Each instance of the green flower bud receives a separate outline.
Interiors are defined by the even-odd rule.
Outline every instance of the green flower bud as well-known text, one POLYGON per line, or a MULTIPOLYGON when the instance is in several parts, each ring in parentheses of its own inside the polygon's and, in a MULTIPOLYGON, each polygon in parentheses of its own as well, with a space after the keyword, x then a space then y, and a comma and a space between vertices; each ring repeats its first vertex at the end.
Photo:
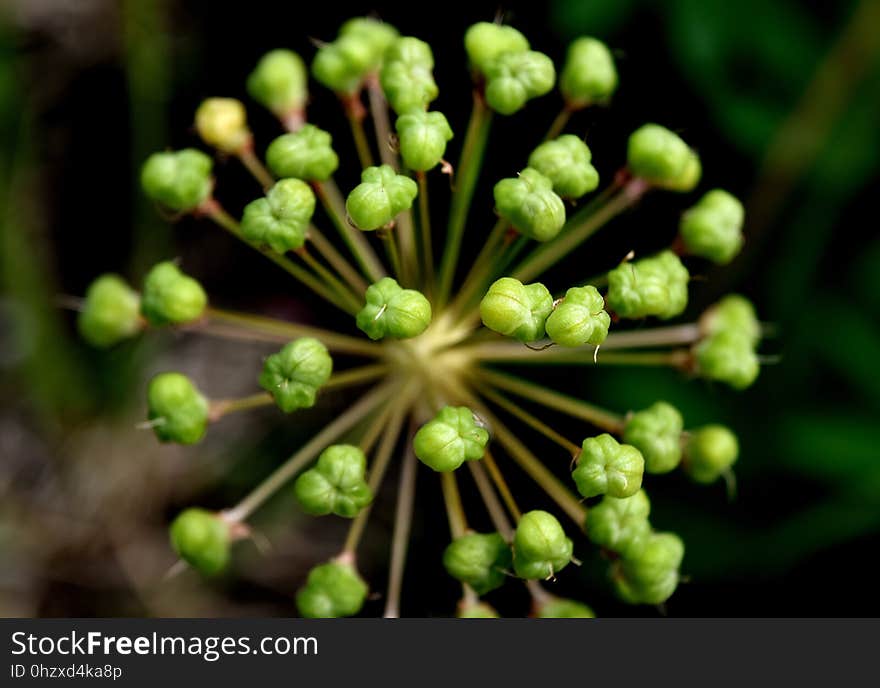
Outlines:
POLYGON ((744 218, 744 209, 742 203, 734 196, 723 190, 715 189, 705 194, 698 203, 683 214, 680 225, 680 233, 685 246, 690 254, 700 256, 722 265, 729 263, 739 252, 744 241, 742 230, 744 218))
POLYGON ((438 165, 445 154, 447 142, 453 138, 453 133, 445 116, 439 112, 425 112, 418 109, 399 116, 395 125, 398 136, 400 152, 407 167, 417 171, 426 171, 438 165))
POLYGON ((347 518, 353 518, 364 507, 371 503, 374 494, 365 479, 366 465, 366 457, 360 448, 350 445, 333 445, 324 450, 319 457, 316 466, 301 474, 295 483, 294 488, 297 499, 306 512, 313 515, 326 515, 332 513, 347 518))
POLYGON ((488 431, 477 424, 473 413, 468 407, 454 407, 446 406, 438 412, 434 418, 419 429, 414 438, 413 446, 416 456, 424 463, 437 472, 447 472, 455 470, 466 461, 481 459, 489 439, 488 431))
POLYGON ((334 618, 352 616, 360 612, 368 592, 368 586, 351 565, 338 562, 329 562, 315 567, 310 571, 305 586, 298 591, 296 597, 296 604, 301 615, 306 618, 334 618))
POLYGON ((525 36, 517 30, 510 26, 487 22, 479 22, 469 27, 465 34, 465 48, 472 68, 484 74, 488 66, 494 59, 503 53, 512 53, 528 51, 531 46, 525 36))
POLYGON ((430 46, 425 42, 413 37, 401 37, 391 44, 385 54, 380 77, 380 82, 384 93, 393 110, 400 115, 413 110, 424 110, 437 96, 439 91, 433 76, 434 59, 430 46))
POLYGON ((487 534, 471 533, 455 539, 444 551, 443 564, 450 576, 471 586, 478 595, 482 595, 501 586, 512 563, 512 556, 509 545, 498 532, 487 534))
POLYGON ((494 187, 494 198, 497 211, 519 231, 537 241, 544 242, 554 238, 561 230, 565 222, 565 208, 562 200, 553 190, 551 180, 536 170, 527 167, 519 173, 518 177, 501 179, 494 187))
POLYGON ((699 374, 706 378, 723 382, 738 390, 747 389, 756 379, 760 371, 760 364, 752 342, 748 337, 736 331, 723 330, 699 342, 694 349, 699 374))
POLYGON ((170 261, 165 261, 154 266, 146 276, 142 292, 141 311, 144 317, 153 325, 179 324, 192 321, 201 317, 207 304, 207 295, 199 282, 180 271, 176 264, 170 261))
POLYGON ((457 614, 457 618, 466 619, 477 619, 482 618, 489 619, 500 618, 498 612, 490 605, 484 602, 477 602, 470 604, 461 604, 458 609, 457 614))
POLYGON ((230 558, 230 548, 231 538, 229 525, 215 513, 199 508, 188 508, 179 514, 172 523, 169 530, 171 544, 178 556, 203 575, 212 576, 221 573, 228 565, 230 558))
POLYGON ((758 343, 761 338, 761 325, 751 301, 738 294, 731 294, 726 296, 707 310, 700 319, 700 330, 710 336, 722 331, 734 332, 747 338, 753 345, 758 343))
POLYGON ((674 592, 680 580, 679 568, 684 554, 684 545, 679 537, 671 533, 656 533, 649 537, 643 548, 635 555, 621 559, 616 572, 615 581, 618 591, 625 600, 631 603, 637 603, 658 605, 666 601, 674 592))
POLYGON ((605 300, 594 286, 568 288, 564 299, 555 308, 546 321, 546 332, 553 342, 562 346, 575 347, 588 344, 599 345, 606 339, 610 323, 610 315, 604 310, 605 300))
POLYGON ((568 134, 539 145, 530 155, 528 163, 529 167, 535 169, 551 180, 554 192, 564 198, 576 199, 593 190, 599 185, 599 174, 591 163, 591 151, 583 140, 576 136, 568 134))
POLYGON ((77 322, 80 335, 93 346, 104 348, 111 346, 138 333, 142 326, 140 315, 140 296, 120 276, 112 274, 106 274, 99 277, 88 287, 77 322))
POLYGON ((569 45, 565 64, 560 77, 560 89, 570 109, 579 109, 597 102, 606 102, 611 96, 618 86, 618 76, 610 50, 603 42, 591 37, 580 37, 569 45))
POLYGON ((503 335, 512 337, 523 342, 530 342, 543 338, 545 331, 545 323, 553 308, 553 299, 548 289, 541 283, 524 285, 518 280, 504 276, 493 283, 480 303, 480 311, 483 324, 488 328, 503 335))
POLYGON ((392 277, 385 277, 367 288, 365 295, 365 305, 356 316, 356 325, 372 339, 376 340, 388 337, 398 339, 412 338, 424 332, 431 322, 432 312, 430 303, 424 295, 415 290, 402 288, 392 277))
POLYGON ((650 473, 666 473, 677 467, 681 459, 681 436, 683 429, 683 419, 678 410, 667 402, 658 401, 646 409, 632 414, 626 424, 623 436, 625 442, 637 448, 644 457, 646 471, 650 473))
POLYGON ((605 496, 598 505, 591 508, 586 519, 585 530, 589 540, 598 546, 625 556, 642 548, 652 531, 648 518, 650 511, 650 503, 644 490, 640 490, 628 498, 620 498, 605 496))
POLYGON ((206 432, 209 412, 209 402, 184 374, 170 372, 157 375, 150 381, 147 394, 148 402, 148 419, 158 439, 163 442, 176 442, 182 444, 194 444, 200 441, 206 432))
POLYGON ((737 436, 726 427, 721 425, 707 425, 690 432, 686 446, 684 466, 685 470, 692 479, 701 483, 712 483, 732 466, 738 458, 739 448, 737 436))
POLYGON ((595 614, 591 608, 579 602, 573 600, 560 598, 554 598, 540 606, 537 614, 537 618, 595 618, 595 614))
POLYGON ((417 194, 416 182, 404 175, 398 174, 390 165, 384 165, 365 168, 361 175, 361 183, 349 195, 346 201, 346 210, 353 223, 362 230, 376 230, 389 224, 401 212, 410 208, 417 194))
POLYGON ((672 251, 667 250, 655 255, 636 261, 622 263, 608 273, 608 289, 606 300, 609 308, 620 317, 633 319, 651 316, 667 319, 677 316, 686 308, 688 296, 687 290, 690 277, 687 269, 672 251))
POLYGON ((309 337, 303 337, 288 343, 278 352, 269 356, 266 360, 259 378, 259 385, 274 397, 276 403, 283 412, 288 413, 301 408, 308 408, 314 405, 318 390, 326 383, 332 372, 333 362, 325 346, 319 340, 309 337))
POLYGON ((572 476, 581 495, 588 498, 603 494, 619 498, 630 497, 640 489, 644 470, 644 460, 639 450, 632 446, 618 443, 610 434, 604 433, 596 437, 585 439, 572 476))
POLYGON ((656 124, 645 124, 630 136, 628 146, 628 166, 633 175, 643 179, 656 186, 679 191, 688 191, 698 184, 700 176, 699 157, 679 136, 668 129, 656 124))
POLYGON ((247 89, 252 98, 273 112, 277 117, 281 118, 304 109, 308 98, 307 84, 308 78, 305 63, 299 55, 287 49, 278 49, 265 53, 247 79, 247 89))
POLYGON ((485 74, 487 81, 485 92, 486 101, 493 110, 504 115, 511 115, 524 107, 528 100, 544 95, 552 90, 556 77, 555 68, 551 59, 542 53, 533 51, 502 53, 486 65, 485 74))
POLYGON ((282 178, 295 178, 307 181, 325 181, 338 169, 339 159, 332 147, 332 138, 329 133, 311 124, 306 124, 298 132, 285 134, 275 139, 269 146, 266 153, 267 163, 275 176, 282 178))
POLYGON ((211 196, 213 183, 211 158, 200 151, 188 148, 180 151, 155 153, 149 157, 142 167, 141 176, 141 184, 144 191, 150 199, 174 211, 191 211, 211 196))
POLYGON ((535 510, 523 514, 516 528, 514 539, 514 567, 517 575, 526 579, 545 579, 550 578, 560 571, 572 560, 573 543, 566 535, 558 520, 551 514, 545 511, 535 510))
POLYGON ((250 144, 253 136, 247 126, 245 106, 238 100, 230 98, 210 98, 203 101, 195 113, 195 127, 199 135, 205 143, 225 153, 238 153, 250 144))
POLYGON ((242 234, 250 241, 259 245, 268 247, 280 254, 301 248, 305 242, 308 229, 315 207, 315 196, 309 185, 298 179, 279 180, 265 196, 250 203, 245 207, 241 223, 242 234))

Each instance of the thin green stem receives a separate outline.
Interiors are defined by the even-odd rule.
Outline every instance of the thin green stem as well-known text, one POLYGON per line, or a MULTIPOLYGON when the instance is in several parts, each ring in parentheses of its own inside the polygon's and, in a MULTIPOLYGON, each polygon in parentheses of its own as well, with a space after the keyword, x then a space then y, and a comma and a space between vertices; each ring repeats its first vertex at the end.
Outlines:
POLYGON ((512 517, 517 521, 521 519, 522 514, 505 479, 498 466, 493 454, 487 450, 483 459, 483 463, 492 479, 508 510, 512 517))
POLYGON ((544 139, 546 141, 547 141, 557 138, 565 128, 574 112, 566 104, 554 119, 544 139))
POLYGON ((411 209, 407 209, 398 216, 395 227, 393 231, 399 243, 399 252, 401 268, 401 280, 404 286, 411 287, 415 286, 415 277, 418 267, 418 258, 415 243, 415 233, 413 223, 413 217, 411 209))
POLYGON ((425 172, 419 170, 416 174, 419 190, 418 194, 419 210, 420 248, 421 257, 420 268, 422 275, 421 285, 427 288, 429 299, 434 287, 434 264, 429 201, 427 176, 425 172))
POLYGON ((514 532, 513 526, 507 516, 501 503, 495 493, 485 469, 479 461, 469 461, 467 463, 488 513, 496 529, 508 543, 512 540, 514 532))
POLYGON ((274 404, 274 399, 268 392, 260 392, 245 397, 226 399, 212 400, 210 404, 209 413, 209 419, 214 422, 231 413, 242 411, 274 404))
POLYGON ((323 233, 311 224, 307 236, 316 249, 339 274, 346 282, 348 287, 359 297, 363 295, 367 287, 367 283, 357 271, 336 249, 323 233))
POLYGON ((442 490, 448 518, 451 534, 453 539, 457 539, 463 536, 467 532, 468 528, 467 521, 457 483, 456 476, 454 471, 440 473, 442 490))
POLYGON ((606 354, 600 353, 597 360, 602 364, 630 366, 657 366, 661 367, 670 366, 676 368, 686 368, 692 360, 693 356, 689 349, 676 349, 671 351, 651 352, 611 352, 606 354))
POLYGON ((396 154, 391 146, 391 139, 392 133, 389 116, 388 105, 376 74, 367 79, 367 88, 370 111, 372 116, 377 143, 382 163, 390 166, 396 170, 399 168, 396 154))
POLYGON ((363 121, 363 117, 348 110, 347 115, 360 164, 363 169, 373 166, 373 159, 369 144, 364 130, 363 121))
POLYGON ((350 314, 356 314, 360 309, 362 305, 361 301, 355 293, 347 286, 343 283, 328 269, 311 255, 307 248, 303 246, 295 252, 311 270, 323 280, 325 284, 333 290, 343 301, 343 306, 350 314))
POLYGON ((413 427, 405 451, 401 470, 391 547, 388 588, 384 613, 384 618, 398 618, 400 614, 400 601, 407 550, 411 529, 416 487, 417 467, 417 460, 412 448, 412 436, 415 432, 413 427))
POLYGON ((379 230, 382 241, 389 261, 392 267, 392 271, 399 280, 402 274, 400 257, 397 244, 396 236, 396 227, 384 229, 379 230))
POLYGON ((253 148, 253 144, 251 143, 238 152, 237 156, 244 166, 262 187, 264 191, 268 191, 274 184, 275 180, 271 173, 256 155, 253 148))
POLYGON ((506 218, 500 217, 490 232, 481 250, 474 261, 470 271, 457 296, 451 308, 456 311, 466 306, 475 293, 479 292, 496 273, 498 263, 494 259, 502 243, 508 235, 510 224, 506 218))

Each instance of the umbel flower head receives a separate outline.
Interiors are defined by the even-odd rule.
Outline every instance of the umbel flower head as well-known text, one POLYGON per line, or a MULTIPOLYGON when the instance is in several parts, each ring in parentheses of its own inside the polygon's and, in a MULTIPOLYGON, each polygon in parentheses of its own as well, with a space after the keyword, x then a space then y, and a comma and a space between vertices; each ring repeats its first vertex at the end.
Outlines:
POLYGON ((442 494, 451 533, 436 564, 463 593, 451 616, 496 619, 500 611, 480 598, 503 586, 523 586, 532 603, 511 613, 549 618, 594 616, 592 605, 552 593, 556 580, 571 576, 580 551, 596 546, 610 561, 608 585, 627 603, 657 605, 672 597, 686 565, 682 538, 656 529, 649 518, 657 474, 680 471, 698 485, 729 478, 740 451, 734 432, 717 422, 690 429, 682 413, 666 401, 617 409, 602 408, 602 388, 588 402, 582 384, 596 365, 667 366, 686 374, 682 384, 727 383, 713 393, 730 394, 753 383, 759 370, 762 327, 753 305, 741 295, 727 295, 701 314, 688 312, 691 270, 732 261, 749 227, 740 201, 718 188, 682 201, 679 216, 646 218, 646 224, 679 228, 667 247, 650 254, 626 236, 633 253, 618 264, 604 263, 584 242, 649 193, 696 191, 703 167, 683 123, 644 124, 618 145, 617 159, 594 158, 581 109, 609 106, 619 81, 610 47, 589 36, 570 44, 555 96, 556 66, 515 27, 482 21, 467 29, 463 42, 473 83, 444 93, 444 98, 472 98, 470 122, 452 122, 431 107, 439 93, 433 67, 449 58, 449 44, 432 46, 374 18, 353 18, 308 59, 277 45, 256 63, 242 88, 282 126, 264 150, 247 125, 249 102, 209 97, 198 109, 192 147, 150 155, 140 172, 143 190, 162 210, 212 222, 294 279, 306 313, 312 296, 344 317, 325 320, 318 308, 303 322, 232 311, 210 303, 201 284, 169 259, 148 270, 139 294, 118 275, 101 275, 86 291, 77 323, 84 339, 101 349, 161 329, 251 340, 266 351, 238 360, 254 381, 236 398, 212 398, 213 378, 162 372, 146 384, 146 424, 161 442, 195 445, 228 415, 262 407, 280 423, 296 423, 305 439, 239 502, 218 513, 186 508, 170 523, 171 548, 188 566, 205 575, 235 574, 231 543, 249 532, 248 521, 273 495, 286 490, 307 515, 347 520, 347 535, 331 560, 305 548, 296 558, 311 559, 311 572, 291 572, 289 587, 302 617, 332 617, 375 612, 381 598, 386 617, 406 612, 406 544, 416 519, 410 513, 434 502, 415 493, 432 480, 442 494), (386 591, 367 597, 372 587, 357 568, 363 539, 383 524, 368 524, 374 499, 384 499, 389 476, 399 476, 386 591), (524 128, 517 140, 499 140, 492 130, 497 114, 512 117, 544 96, 562 108, 543 140, 524 128), (255 178, 240 207, 224 208, 225 183, 215 184, 212 158, 200 145, 217 155, 237 158, 255 178), (325 130, 308 104, 325 97, 342 107, 354 145, 333 146, 349 134, 325 130), (483 160, 518 145, 517 166, 481 173, 483 160), (581 279, 565 281, 552 268, 569 257, 581 279), (493 523, 486 533, 470 528, 486 513, 493 523), (309 75, 332 93, 309 92, 309 75), (479 180, 494 184, 493 194, 477 193, 479 180), (526 477, 540 489, 520 491, 518 481, 526 477), (568 394, 556 388, 555 380, 569 380, 568 394))

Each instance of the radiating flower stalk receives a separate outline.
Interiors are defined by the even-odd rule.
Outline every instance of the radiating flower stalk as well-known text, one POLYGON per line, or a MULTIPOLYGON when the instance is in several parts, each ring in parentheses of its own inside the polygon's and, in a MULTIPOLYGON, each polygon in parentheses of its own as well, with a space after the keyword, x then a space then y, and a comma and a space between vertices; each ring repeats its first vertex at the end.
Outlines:
POLYGON ((311 64, 312 77, 337 95, 351 126, 360 182, 344 194, 333 179, 341 162, 330 133, 309 121, 306 62, 288 50, 273 50, 260 61, 246 83, 251 97, 274 114, 285 131, 268 145, 265 163, 258 158, 241 101, 214 97, 199 106, 194 125, 203 142, 219 154, 237 156, 265 190, 236 217, 217 198, 210 155, 194 148, 154 154, 142 166, 143 191, 164 210, 208 219, 272 261, 315 295, 349 317, 343 332, 225 310, 210 303, 200 284, 173 261, 152 268, 139 293, 116 275, 103 275, 88 288, 79 317, 80 332, 90 343, 104 348, 148 330, 171 327, 216 336, 278 343, 279 349, 255 367, 255 387, 240 399, 212 399, 202 385, 174 371, 160 374, 148 384, 148 424, 160 441, 194 444, 230 413, 272 405, 293 419, 329 389, 345 389, 353 400, 238 503, 219 513, 189 507, 171 523, 171 544, 182 560, 208 577, 230 569, 235 541, 249 537, 248 519, 280 490, 291 491, 306 514, 350 520, 352 526, 336 557, 316 565, 300 584, 295 603, 303 617, 358 615, 372 587, 358 572, 358 551, 375 496, 395 459, 401 464, 385 616, 399 615, 417 469, 437 472, 452 533, 441 564, 462 589, 459 617, 497 617, 483 596, 520 578, 532 596, 534 616, 593 616, 587 605, 553 595, 548 588, 591 542, 611 560, 610 580, 622 599, 633 604, 663 604, 680 583, 684 546, 678 535, 654 530, 646 489, 650 475, 680 470, 700 484, 728 477, 739 452, 735 435, 721 424, 689 429, 678 410, 665 401, 620 413, 560 392, 529 376, 528 366, 566 366, 575 376, 596 365, 664 366, 743 389, 758 376, 761 328, 751 304, 741 296, 728 295, 693 323, 663 324, 685 312, 692 266, 729 263, 743 245, 743 205, 725 190, 710 190, 683 213, 674 245, 653 255, 631 255, 591 282, 558 283, 548 271, 561 260, 582 250, 583 242, 651 191, 694 192, 700 183, 701 161, 692 147, 669 129, 649 122, 630 135, 626 166, 602 186, 587 141, 563 131, 580 110, 610 102, 619 79, 608 47, 587 36, 572 43, 558 84, 565 105, 545 140, 522 154, 523 167, 496 181, 493 200, 474 196, 487 150, 493 118, 512 116, 555 88, 556 68, 516 28, 481 22, 468 29, 464 42, 471 68, 473 109, 455 166, 448 162, 453 126, 430 106, 438 94, 431 46, 372 18, 346 21, 335 40, 320 44, 311 64), (496 531, 473 532, 458 484, 473 479, 496 531), (547 499, 534 505, 515 498, 507 479, 521 469, 545 491, 547 499), (451 196, 428 200, 428 177, 453 173, 451 196), (338 370, 336 355, 362 362, 338 370), (536 433, 548 442, 539 452, 529 447, 536 433), (462 252, 464 239, 479 247, 475 257, 462 252), (559 430, 581 427, 578 437, 559 430), (371 145, 366 119, 377 136, 371 145))

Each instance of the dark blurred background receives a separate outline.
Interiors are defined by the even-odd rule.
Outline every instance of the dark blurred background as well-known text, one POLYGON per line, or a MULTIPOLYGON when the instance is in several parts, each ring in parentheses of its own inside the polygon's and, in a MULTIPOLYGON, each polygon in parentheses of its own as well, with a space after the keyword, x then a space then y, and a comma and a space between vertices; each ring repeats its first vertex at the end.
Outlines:
MULTIPOLYGON (((267 557, 248 544, 238 547, 235 575, 207 584, 188 573, 162 582, 174 559, 166 543, 166 523, 185 505, 222 508, 235 502, 346 399, 327 394, 318 407, 284 424, 271 409, 225 420, 196 448, 163 447, 133 425, 143 417, 145 381, 158 370, 182 369, 217 397, 250 393, 265 347, 156 333, 108 352, 94 352, 77 340, 71 315, 56 307, 58 294, 80 294, 99 272, 118 271, 137 284, 152 262, 175 256, 204 283, 216 304, 328 324, 323 308, 217 230, 190 218, 168 224, 142 197, 137 186, 138 165, 153 150, 199 144, 192 128, 193 111, 205 96, 235 96, 247 101, 260 152, 279 132, 273 119, 247 99, 243 82, 262 52, 286 46, 311 59, 311 38, 331 39, 345 17, 372 13, 432 43, 441 95, 434 106, 447 114, 461 144, 470 103, 462 36, 467 25, 502 14, 560 65, 568 40, 587 33, 608 41, 617 56, 622 83, 611 107, 576 115, 568 130, 587 134, 596 165, 607 181, 624 161, 626 135, 641 123, 654 120, 678 131, 702 154, 706 188, 721 185, 746 200, 748 246, 737 262, 694 283, 690 317, 731 289, 749 295, 778 333, 761 350, 773 359, 752 388, 741 394, 663 370, 612 368, 555 371, 549 376, 570 392, 624 412, 663 397, 680 406, 690 426, 714 420, 734 426, 741 438, 737 497, 728 502, 723 485, 695 486, 675 474, 650 480, 655 527, 680 533, 688 546, 684 569, 689 578, 666 606, 673 616, 880 615, 875 560, 880 547, 880 250, 876 212, 880 146, 880 3, 873 0, 807 3, 790 0, 557 0, 547 3, 469 3, 465 9, 442 3, 341 3, 67 0, 5 0, 0 7, 0 400, 0 615, 291 615, 293 595, 309 567, 336 552, 346 524, 302 517, 287 490, 256 516, 255 525, 274 545, 267 557)), ((436 482, 423 475, 403 599, 403 615, 449 615, 458 591, 438 562, 449 536, 436 482)), ((628 251, 667 245, 687 198, 657 193, 610 227, 558 275, 596 275, 628 251)), ((554 93, 511 119, 496 118, 477 199, 489 197, 492 182, 519 169, 562 103, 554 93)), ((564 575, 555 589, 590 603, 600 615, 657 614, 652 608, 629 608, 616 601, 605 579, 606 565, 580 543, 585 565, 564 575)), ((383 590, 395 481, 391 475, 365 539, 361 568, 383 590)), ((345 122, 334 97, 315 86, 309 117, 332 131, 344 162, 354 159, 345 122)), ((231 161, 218 163, 218 196, 236 214, 260 189, 231 161)), ((491 600, 510 615, 524 614, 527 600, 515 585, 491 600)), ((547 506, 526 480, 514 480, 524 502, 547 506)), ((491 223, 491 203, 474 202, 475 222, 491 223)), ((354 184, 356 166, 344 164, 337 179, 345 190, 354 184)), ((436 212, 441 213, 442 178, 431 188, 436 212)), ((364 611, 380 613, 381 600, 364 611)))

